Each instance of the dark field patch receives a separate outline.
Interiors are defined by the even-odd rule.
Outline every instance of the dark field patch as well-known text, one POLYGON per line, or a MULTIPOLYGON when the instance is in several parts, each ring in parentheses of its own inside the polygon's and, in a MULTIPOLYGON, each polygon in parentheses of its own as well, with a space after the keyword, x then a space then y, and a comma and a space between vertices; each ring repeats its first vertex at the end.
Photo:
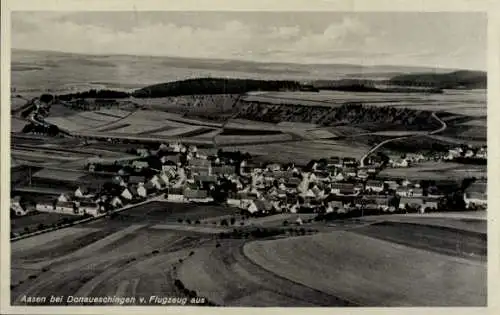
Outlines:
POLYGON ((38 248, 18 254, 18 257, 13 257, 13 258, 33 261, 44 260, 61 257, 76 251, 104 238, 105 237, 114 233, 116 231, 109 229, 105 230, 101 230, 90 233, 74 239, 70 241, 57 242, 57 246, 42 246, 38 248))
POLYGON ((104 132, 111 131, 123 128, 130 126, 130 124, 126 123, 122 124, 119 124, 105 128, 99 130, 99 132, 104 132))
POLYGON ((275 135, 282 134, 282 132, 281 131, 269 130, 261 130, 245 129, 241 129, 225 128, 220 135, 224 135, 239 136, 237 135, 244 136, 267 135, 275 135))
POLYGON ((352 232, 412 247, 431 251, 443 254, 477 260, 486 261, 487 251, 487 238, 485 234, 469 231, 465 231, 448 227, 428 226, 419 224, 407 223, 385 222, 381 222, 372 225, 357 229, 352 230, 352 232))
POLYGON ((66 218, 69 220, 74 220, 75 216, 71 215, 67 215, 55 213, 34 213, 36 214, 13 218, 11 220, 11 232, 23 232, 27 227, 31 232, 38 228, 39 225, 42 224, 46 227, 58 223, 62 223, 64 218, 66 218))
POLYGON ((225 206, 207 205, 185 204, 178 203, 156 202, 152 202, 147 204, 138 206, 122 212, 110 219, 113 221, 120 221, 130 223, 157 223, 168 222, 177 223, 178 219, 186 220, 190 219, 193 225, 196 220, 201 220, 207 218, 233 214, 236 210, 224 207, 225 206))

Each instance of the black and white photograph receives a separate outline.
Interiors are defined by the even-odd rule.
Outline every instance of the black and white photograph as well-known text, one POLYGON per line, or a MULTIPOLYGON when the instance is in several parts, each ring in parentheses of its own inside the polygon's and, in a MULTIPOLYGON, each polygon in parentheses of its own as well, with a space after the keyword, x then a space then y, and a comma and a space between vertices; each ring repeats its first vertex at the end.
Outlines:
POLYGON ((487 127, 488 14, 484 12, 316 11, 144 11, 131 9, 120 11, 10 11, 10 180, 10 306, 137 306, 188 307, 487 307, 487 243, 487 127))

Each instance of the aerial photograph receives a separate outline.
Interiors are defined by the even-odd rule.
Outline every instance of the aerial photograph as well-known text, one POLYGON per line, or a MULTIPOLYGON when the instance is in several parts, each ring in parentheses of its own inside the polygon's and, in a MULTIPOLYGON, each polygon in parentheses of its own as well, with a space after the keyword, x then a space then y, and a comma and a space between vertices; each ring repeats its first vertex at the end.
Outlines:
POLYGON ((10 304, 18 306, 371 307, 486 307, 487 303, 487 14, 476 12, 118 11, 15 11, 11 13, 10 162, 10 304))

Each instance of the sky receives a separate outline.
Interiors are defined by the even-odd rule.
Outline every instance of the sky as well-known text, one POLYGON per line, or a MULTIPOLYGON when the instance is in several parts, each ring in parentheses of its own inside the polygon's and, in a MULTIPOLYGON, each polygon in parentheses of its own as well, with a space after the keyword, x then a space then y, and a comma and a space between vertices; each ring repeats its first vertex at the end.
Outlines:
POLYGON ((485 14, 466 12, 376 12, 276 12, 170 11, 158 12, 136 11, 108 12, 43 12, 16 11, 12 13, 12 48, 35 50, 46 50, 90 54, 116 54, 225 59, 264 62, 283 62, 317 64, 400 65, 485 70, 487 66, 487 18, 485 14))

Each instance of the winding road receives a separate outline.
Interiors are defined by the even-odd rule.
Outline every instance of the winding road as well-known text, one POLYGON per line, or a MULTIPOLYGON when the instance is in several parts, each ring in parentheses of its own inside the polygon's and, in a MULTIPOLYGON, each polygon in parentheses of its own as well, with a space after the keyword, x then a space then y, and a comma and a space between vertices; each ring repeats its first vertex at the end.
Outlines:
MULTIPOLYGON (((384 145, 390 142, 404 139, 416 136, 422 135, 423 134, 418 134, 416 135, 410 135, 399 137, 388 139, 381 142, 371 148, 360 160, 360 167, 364 167, 366 158, 377 150, 384 145)), ((434 113, 433 111, 432 116, 441 123, 441 127, 433 131, 428 132, 426 135, 433 135, 439 133, 443 131, 447 128, 447 124, 437 116, 435 112, 434 113)))

